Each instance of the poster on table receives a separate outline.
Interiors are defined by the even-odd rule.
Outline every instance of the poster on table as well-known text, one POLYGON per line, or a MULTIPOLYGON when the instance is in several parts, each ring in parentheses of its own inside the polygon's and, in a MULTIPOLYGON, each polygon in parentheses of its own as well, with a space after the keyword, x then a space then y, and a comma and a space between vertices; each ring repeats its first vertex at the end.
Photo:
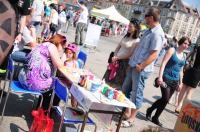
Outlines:
POLYGON ((178 117, 175 125, 174 132, 200 132, 200 106, 198 106, 189 101, 186 101, 183 106, 181 111, 178 117))
POLYGON ((102 27, 98 25, 90 23, 89 22, 86 35, 85 42, 84 42, 86 46, 97 47, 99 39, 100 39, 100 36, 102 27))

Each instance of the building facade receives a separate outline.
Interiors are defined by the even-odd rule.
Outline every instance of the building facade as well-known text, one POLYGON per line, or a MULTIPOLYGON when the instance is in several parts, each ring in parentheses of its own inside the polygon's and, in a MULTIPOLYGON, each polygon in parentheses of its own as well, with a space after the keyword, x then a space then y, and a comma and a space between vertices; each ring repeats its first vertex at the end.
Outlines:
POLYGON ((200 27, 199 12, 197 9, 193 9, 190 7, 186 5, 180 0, 172 0, 168 2, 160 0, 110 0, 106 0, 108 1, 101 2, 101 4, 102 8, 106 8, 112 6, 110 5, 115 5, 116 9, 124 16, 128 18, 134 17, 139 19, 140 21, 144 21, 144 16, 147 10, 152 6, 153 6, 157 7, 161 9, 161 19, 160 21, 163 28, 165 32, 166 33, 172 36, 174 36, 178 39, 182 37, 182 36, 186 36, 190 37, 193 43, 197 43, 197 39, 200 40, 199 35, 200 37, 200 27))

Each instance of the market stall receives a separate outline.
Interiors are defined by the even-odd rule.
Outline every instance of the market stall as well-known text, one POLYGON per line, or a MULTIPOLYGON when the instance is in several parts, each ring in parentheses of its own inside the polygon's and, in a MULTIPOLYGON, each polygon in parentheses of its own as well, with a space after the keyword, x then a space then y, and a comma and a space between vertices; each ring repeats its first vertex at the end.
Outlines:
MULTIPOLYGON (((125 108, 136 108, 134 103, 133 103, 128 99, 125 96, 122 92, 114 89, 106 84, 100 79, 95 76, 90 72, 88 70, 78 69, 68 69, 65 67, 59 69, 59 71, 63 74, 65 78, 72 82, 72 85, 70 89, 71 94, 75 97, 79 104, 83 107, 86 112, 84 119, 85 119, 86 119, 89 113, 100 113, 105 114, 110 115, 111 118, 113 114, 121 115, 120 116, 120 118, 118 122, 117 129, 116 131, 118 132, 120 128, 122 120, 125 110, 125 108), (115 107, 121 107, 122 109, 121 111, 117 111, 116 112, 115 107)), ((85 120, 84 121, 82 125, 81 132, 84 131, 85 124, 85 120)), ((100 120, 105 123, 104 117, 100 120)))
POLYGON ((127 25, 129 24, 129 20, 120 14, 116 9, 114 5, 111 6, 111 7, 104 9, 98 10, 100 9, 95 9, 91 10, 91 14, 94 15, 106 18, 114 21, 122 23, 127 25))

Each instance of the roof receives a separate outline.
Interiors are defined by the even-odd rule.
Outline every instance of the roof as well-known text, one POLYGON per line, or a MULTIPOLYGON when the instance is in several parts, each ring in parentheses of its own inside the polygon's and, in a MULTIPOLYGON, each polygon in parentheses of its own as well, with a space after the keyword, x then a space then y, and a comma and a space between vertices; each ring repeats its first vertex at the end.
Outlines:
POLYGON ((194 9, 185 3, 181 0, 172 0, 168 2, 165 3, 167 4, 163 7, 177 10, 183 11, 183 12, 195 15, 199 15, 199 11, 196 9, 194 9))

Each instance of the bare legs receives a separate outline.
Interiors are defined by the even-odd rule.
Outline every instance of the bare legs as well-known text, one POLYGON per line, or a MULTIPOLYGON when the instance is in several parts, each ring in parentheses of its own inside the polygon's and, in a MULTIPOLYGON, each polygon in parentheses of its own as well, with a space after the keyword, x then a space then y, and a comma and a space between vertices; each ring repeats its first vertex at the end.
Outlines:
POLYGON ((132 122, 134 122, 135 119, 138 111, 138 109, 126 109, 125 117, 126 116, 127 117, 127 121, 132 122))
POLYGON ((195 89, 191 87, 184 84, 183 85, 183 86, 180 92, 178 99, 178 104, 176 108, 176 111, 180 111, 184 100, 185 99, 191 100, 192 95, 195 89))

